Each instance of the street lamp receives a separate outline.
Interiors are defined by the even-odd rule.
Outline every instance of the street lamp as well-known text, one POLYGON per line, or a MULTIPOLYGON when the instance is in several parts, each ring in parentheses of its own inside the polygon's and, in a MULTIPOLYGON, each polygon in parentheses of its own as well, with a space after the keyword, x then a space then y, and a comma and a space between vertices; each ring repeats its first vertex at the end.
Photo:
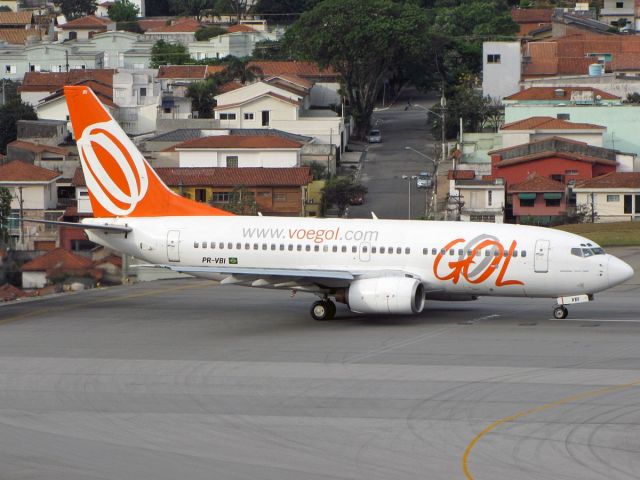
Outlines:
POLYGON ((431 192, 431 200, 426 202, 426 216, 428 217, 429 210, 435 212, 437 209, 437 202, 438 180, 438 171, 439 161, 430 157, 427 155, 409 146, 405 146, 405 150, 410 150, 428 160, 433 163, 433 188, 431 192), (431 202, 432 208, 428 208, 431 202))
POLYGON ((412 176, 402 175, 402 179, 408 181, 408 218, 410 221, 411 217, 411 185, 412 181, 416 179, 418 177, 414 175, 412 176))

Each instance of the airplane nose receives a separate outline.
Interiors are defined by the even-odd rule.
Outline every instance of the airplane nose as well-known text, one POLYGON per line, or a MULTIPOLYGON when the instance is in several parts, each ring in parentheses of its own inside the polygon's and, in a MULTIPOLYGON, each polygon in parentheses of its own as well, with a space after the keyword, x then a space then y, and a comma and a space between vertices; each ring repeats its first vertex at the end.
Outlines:
POLYGON ((609 286, 612 287, 620 284, 628 280, 634 276, 634 271, 632 267, 625 262, 614 256, 609 255, 608 266, 608 276, 609 286))

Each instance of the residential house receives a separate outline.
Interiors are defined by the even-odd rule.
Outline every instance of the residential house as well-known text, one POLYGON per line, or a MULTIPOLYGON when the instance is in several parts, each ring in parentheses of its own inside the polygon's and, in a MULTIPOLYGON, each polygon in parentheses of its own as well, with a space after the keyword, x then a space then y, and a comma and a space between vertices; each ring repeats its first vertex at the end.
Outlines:
MULTIPOLYGON (((244 168, 206 167, 193 167, 191 168, 156 168, 155 171, 164 183, 177 193, 191 199, 224 208, 230 208, 234 203, 234 195, 247 195, 250 199, 247 204, 255 202, 256 212, 247 211, 244 213, 260 213, 265 215, 284 216, 301 216, 305 214, 305 206, 308 196, 307 187, 313 181, 309 167, 275 168, 248 167, 244 168)), ((81 169, 78 169, 73 181, 78 193, 78 213, 91 211, 86 185, 81 169)))
POLYGON ((521 45, 520 41, 508 42, 495 42, 483 42, 483 63, 482 88, 483 96, 488 96, 495 99, 501 99, 518 91, 521 78, 521 64, 522 60, 521 45))
POLYGON ((576 204, 583 207, 587 213, 594 212, 594 220, 601 222, 612 222, 619 221, 640 220, 640 173, 634 172, 612 172, 592 179, 577 183, 573 190, 576 197, 576 204))
MULTIPOLYGON (((560 137, 550 137, 529 142, 524 144, 507 147, 489 152, 492 160, 492 178, 502 178, 508 186, 521 182, 533 174, 550 178, 566 185, 615 171, 618 166, 618 152, 581 142, 560 137)), ((621 160, 625 159, 624 155, 621 160)))
POLYGON ((596 17, 595 10, 578 10, 580 9, 571 10, 556 8, 552 18, 552 26, 551 31, 552 37, 561 37, 581 34, 614 35, 611 31, 611 25, 606 22, 598 20, 596 17))
POLYGON ((460 179, 453 175, 451 179, 454 183, 455 194, 449 196, 448 209, 454 211, 458 220, 465 221, 469 221, 495 223, 504 223, 505 201, 505 185, 503 179, 460 179))
POLYGON ((153 27, 146 30, 144 34, 145 39, 155 42, 162 40, 168 43, 179 43, 186 46, 195 41, 195 32, 202 27, 200 22, 193 18, 187 17, 183 18, 173 19, 166 21, 165 25, 153 27))
POLYGON ((518 24, 520 28, 519 35, 521 37, 529 36, 531 32, 546 26, 550 27, 553 13, 553 9, 533 8, 522 9, 518 8, 511 9, 511 16, 514 22, 518 24))
POLYGON ((568 85, 578 86, 600 90, 604 90, 608 93, 624 99, 630 94, 640 91, 640 76, 632 75, 628 75, 623 72, 618 73, 605 73, 596 76, 590 75, 574 75, 552 76, 537 78, 528 78, 522 80, 520 86, 524 89, 532 87, 543 87, 564 88, 568 85))
POLYGON ((507 189, 513 216, 516 223, 523 224, 545 225, 545 226, 563 223, 569 209, 566 185, 541 175, 534 174, 521 182, 509 185, 507 189))
POLYGON ((75 19, 64 24, 59 27, 61 31, 59 38, 61 41, 76 40, 90 40, 94 35, 108 31, 112 31, 116 30, 116 23, 111 20, 107 17, 99 17, 92 15, 75 19))
MULTIPOLYGON (((56 181, 62 177, 60 173, 20 161, 11 161, 11 162, 0 165, 0 187, 8 188, 12 196, 11 208, 14 217, 55 220, 59 217, 61 212, 57 210, 57 190, 56 181)), ((11 242, 17 249, 32 250, 46 249, 56 242, 57 236, 57 230, 41 224, 17 224, 11 224, 9 233, 11 238, 11 242)))
MULTIPOLYGON (((81 70, 71 70, 67 72, 54 73, 52 72, 29 72, 24 75, 19 91, 22 101, 36 107, 43 99, 60 90, 66 85, 72 85, 87 81, 93 81, 105 85, 113 85, 113 75, 118 71, 113 69, 83 69, 81 70)), ((64 118, 60 120, 68 120, 64 118)))
POLYGON ((126 70, 122 69, 113 75, 113 100, 117 107, 115 118, 128 135, 138 135, 152 133, 156 130, 156 125, 161 95, 160 85, 156 80, 157 71, 153 69, 126 70))
POLYGON ((241 58, 251 56, 255 48, 257 42, 268 40, 279 40, 280 34, 270 32, 267 28, 256 29, 244 23, 233 25, 227 29, 227 33, 216 36, 203 41, 196 41, 192 42, 187 45, 191 57, 197 60, 201 60, 209 58, 224 58, 230 55, 241 58))
POLYGON ((144 40, 143 35, 125 31, 107 31, 99 34, 94 34, 90 40, 82 42, 76 42, 72 45, 79 51, 95 51, 102 52, 102 62, 103 68, 148 69, 150 65, 151 50, 153 46, 153 42, 144 40))
POLYGON ((589 86, 563 86, 553 87, 533 87, 525 88, 516 93, 503 98, 501 102, 505 105, 553 105, 557 106, 576 105, 622 105, 622 98, 600 89, 589 86))
POLYGON ((0 12, 0 40, 9 44, 24 45, 27 41, 31 42, 41 40, 43 36, 43 32, 39 27, 35 20, 33 12, 29 11, 12 11, 8 12, 0 12))
POLYGON ((258 135, 253 136, 231 135, 214 135, 187 141, 170 148, 179 156, 179 167, 258 167, 277 168, 300 167, 300 152, 302 143, 281 137, 258 135))
POLYGON ((58 171, 54 166, 67 161, 71 154, 68 148, 24 141, 22 140, 16 140, 7 144, 7 161, 17 160, 46 168, 47 163, 50 171, 58 171))
POLYGON ((72 253, 62 248, 56 248, 26 263, 21 267, 22 275, 22 285, 24 289, 36 289, 41 288, 48 284, 64 282, 68 283, 76 281, 86 282, 93 284, 101 279, 103 275, 101 270, 95 269, 92 261, 86 258, 72 253))
POLYGON ((635 0, 604 0, 604 6, 600 9, 599 18, 601 21, 619 28, 623 26, 618 24, 619 20, 622 19, 626 20, 632 31, 635 31, 636 9, 636 4, 635 0))
POLYGON ((192 103, 190 98, 186 97, 186 93, 189 85, 195 82, 202 81, 217 72, 222 70, 224 67, 219 68, 202 65, 169 65, 165 66, 160 66, 157 77, 160 82, 161 93, 161 106, 158 116, 159 119, 187 119, 192 118, 192 103))
POLYGON ((607 129, 603 126, 587 123, 579 123, 547 116, 542 117, 532 117, 509 123, 503 125, 500 130, 503 148, 529 143, 534 141, 558 136, 560 137, 587 143, 591 145, 602 146, 603 136, 607 129))

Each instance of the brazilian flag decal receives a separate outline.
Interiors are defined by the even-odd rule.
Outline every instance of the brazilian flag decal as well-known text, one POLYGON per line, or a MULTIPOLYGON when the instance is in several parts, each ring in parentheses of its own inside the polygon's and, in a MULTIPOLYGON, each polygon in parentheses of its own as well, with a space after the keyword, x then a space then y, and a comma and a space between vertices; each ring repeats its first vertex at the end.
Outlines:
POLYGON ((237 265, 238 263, 238 259, 235 257, 229 257, 229 264, 232 265, 237 265))

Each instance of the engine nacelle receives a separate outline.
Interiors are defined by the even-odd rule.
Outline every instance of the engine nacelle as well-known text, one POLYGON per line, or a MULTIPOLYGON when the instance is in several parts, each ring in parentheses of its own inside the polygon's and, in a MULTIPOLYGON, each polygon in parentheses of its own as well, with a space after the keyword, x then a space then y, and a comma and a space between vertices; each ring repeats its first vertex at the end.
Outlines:
POLYGON ((387 313, 396 314, 410 314, 419 313, 424 309, 425 295, 424 287, 420 281, 407 277, 395 276, 397 277, 381 277, 357 280, 351 283, 346 293, 346 302, 351 310, 358 313, 373 314, 387 313))

